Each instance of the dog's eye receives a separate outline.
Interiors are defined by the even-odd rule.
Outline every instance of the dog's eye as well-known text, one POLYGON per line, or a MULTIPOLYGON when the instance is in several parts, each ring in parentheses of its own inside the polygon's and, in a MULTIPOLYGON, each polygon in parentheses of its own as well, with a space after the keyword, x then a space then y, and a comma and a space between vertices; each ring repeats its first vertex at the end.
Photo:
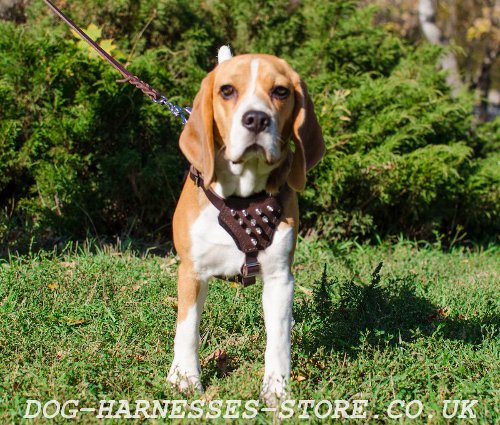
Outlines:
POLYGON ((281 86, 276 86, 272 89, 271 94, 271 96, 280 100, 284 100, 285 99, 289 96, 290 92, 290 90, 285 87, 281 86))
POLYGON ((236 94, 236 89, 231 85, 224 85, 220 87, 220 92, 223 98, 228 99, 229 99, 234 96, 235 92, 236 94))

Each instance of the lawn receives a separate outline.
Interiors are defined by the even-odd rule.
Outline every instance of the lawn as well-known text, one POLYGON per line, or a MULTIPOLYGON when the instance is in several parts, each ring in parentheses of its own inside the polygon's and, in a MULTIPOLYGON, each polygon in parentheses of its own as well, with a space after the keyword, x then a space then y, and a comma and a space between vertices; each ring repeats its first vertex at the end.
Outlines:
MULTIPOLYGON (((403 241, 390 245, 364 246, 348 243, 330 249, 312 241, 299 242, 295 265, 296 284, 292 344, 293 379, 291 387, 293 399, 330 400, 368 399, 367 419, 350 420, 354 423, 387 421, 387 406, 394 400, 421 400, 423 413, 408 423, 443 423, 443 401, 448 399, 479 400, 473 408, 477 418, 467 422, 496 423, 500 422, 500 278, 500 250, 496 247, 472 249, 456 248, 448 252, 432 246, 422 247, 403 241)), ((59 400, 79 399, 81 406, 98 406, 100 399, 153 400, 186 398, 167 386, 165 378, 171 361, 176 311, 176 259, 172 256, 141 255, 130 251, 77 248, 60 253, 46 252, 0 260, 0 423, 20 423, 26 408, 26 399, 59 400)), ((213 281, 201 325, 204 399, 258 399, 263 372, 265 338, 260 297, 261 283, 245 289, 222 281, 213 281)), ((260 412, 252 422, 264 423, 273 421, 273 413, 260 412)), ((94 414, 80 413, 78 422, 97 423, 94 414)), ((301 422, 297 415, 287 423, 301 422)))

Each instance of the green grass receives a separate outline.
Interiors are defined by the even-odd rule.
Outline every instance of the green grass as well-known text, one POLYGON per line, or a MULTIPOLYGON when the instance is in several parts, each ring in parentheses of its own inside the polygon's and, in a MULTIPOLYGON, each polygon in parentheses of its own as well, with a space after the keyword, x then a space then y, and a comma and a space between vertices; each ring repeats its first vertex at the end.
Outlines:
MULTIPOLYGON (((394 399, 421 400, 424 405, 424 414, 410 423, 443 423, 442 402, 446 399, 478 399, 476 423, 500 422, 500 323, 499 249, 495 247, 470 251, 457 248, 448 253, 431 247, 419 248, 408 242, 372 247, 352 246, 332 251, 314 242, 301 241, 296 257, 295 272, 297 284, 294 309, 292 394, 294 399, 369 399, 368 419, 353 422, 378 422, 373 415, 385 417, 388 404, 394 399), (381 261, 384 265, 378 274, 375 270, 381 261)), ((80 406, 97 406, 100 399, 177 399, 185 397, 169 388, 165 379, 172 356, 175 318, 176 272, 177 264, 173 257, 143 256, 132 253, 81 249, 63 254, 43 252, 0 262, 0 423, 21 423, 26 399, 57 400, 80 399, 80 406)), ((206 399, 258 399, 262 378, 265 341, 260 295, 261 283, 243 290, 225 282, 215 280, 211 287, 201 325, 203 376, 206 399), (215 350, 224 350, 228 358, 213 359, 215 350)), ((272 422, 272 413, 259 413, 254 423, 272 422)), ((91 414, 80 413, 79 422, 89 423, 98 422, 91 414)))

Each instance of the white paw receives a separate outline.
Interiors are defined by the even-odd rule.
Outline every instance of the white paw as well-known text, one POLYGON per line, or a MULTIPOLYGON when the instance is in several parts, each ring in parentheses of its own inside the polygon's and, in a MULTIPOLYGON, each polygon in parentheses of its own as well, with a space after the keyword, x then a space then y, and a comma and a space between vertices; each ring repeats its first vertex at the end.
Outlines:
POLYGON ((188 392, 195 391, 203 393, 203 388, 201 384, 199 372, 183 368, 177 364, 173 364, 167 377, 167 380, 176 387, 179 391, 184 392, 188 392))
POLYGON ((279 403, 287 399, 289 394, 287 390, 288 389, 287 380, 282 377, 277 377, 271 376, 269 377, 264 377, 264 381, 260 397, 265 402, 268 407, 278 407, 279 403))

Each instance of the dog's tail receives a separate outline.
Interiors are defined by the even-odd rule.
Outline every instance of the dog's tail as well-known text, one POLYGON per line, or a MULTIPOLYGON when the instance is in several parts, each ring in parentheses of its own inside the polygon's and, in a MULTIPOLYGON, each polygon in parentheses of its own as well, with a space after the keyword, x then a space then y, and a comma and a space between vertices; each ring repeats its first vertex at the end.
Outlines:
POLYGON ((221 47, 220 47, 218 51, 218 63, 220 64, 225 61, 231 59, 233 56, 229 45, 225 45, 221 47))

